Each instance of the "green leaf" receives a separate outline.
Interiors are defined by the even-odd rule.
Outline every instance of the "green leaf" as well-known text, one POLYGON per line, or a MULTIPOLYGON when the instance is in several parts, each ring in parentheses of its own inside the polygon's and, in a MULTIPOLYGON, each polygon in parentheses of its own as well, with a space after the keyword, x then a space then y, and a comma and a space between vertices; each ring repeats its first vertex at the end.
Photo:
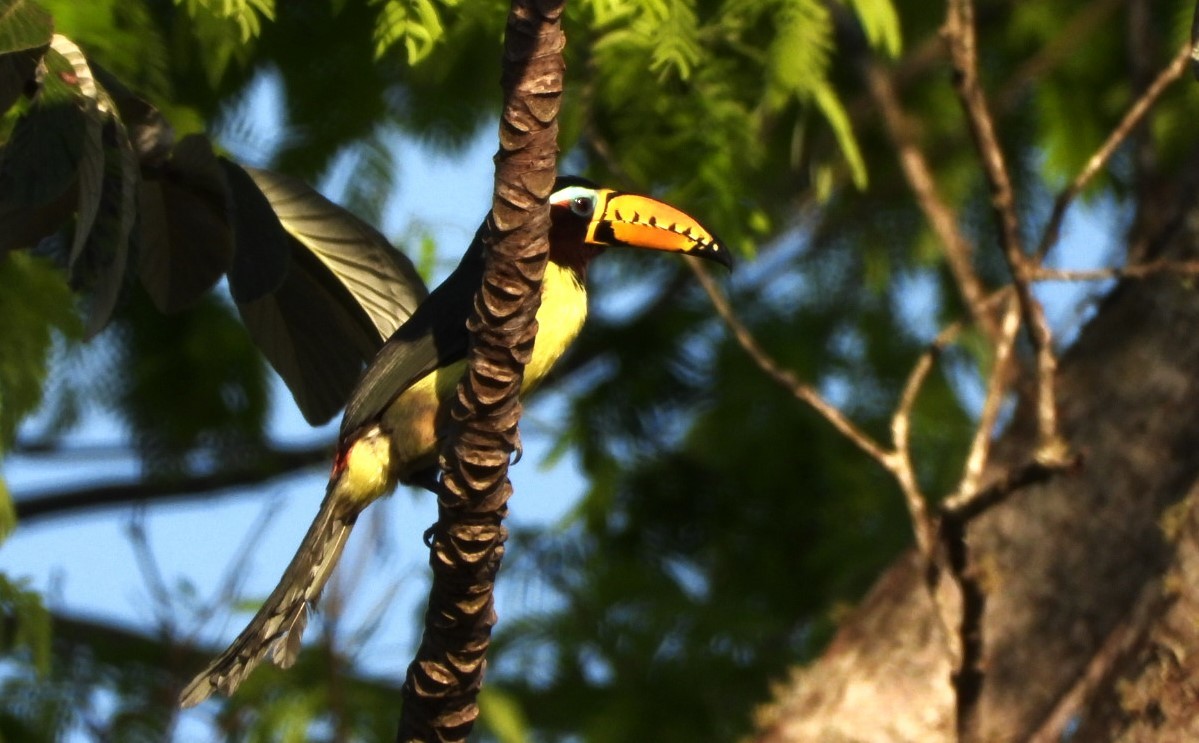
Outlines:
POLYGON ((0 574, 0 616, 4 621, 0 622, 0 649, 8 651, 20 650, 28 653, 32 665, 41 675, 50 671, 51 619, 42 602, 40 595, 21 582, 15 582, 0 574))
POLYGON ((131 237, 137 216, 140 173, 136 157, 123 126, 116 119, 111 119, 103 126, 104 168, 98 217, 84 245, 81 259, 71 272, 77 283, 90 288, 89 309, 85 338, 93 337, 106 326, 113 313, 126 279, 131 237))
POLYGON ((242 64, 248 64, 254 50, 254 45, 250 43, 261 35, 263 19, 273 21, 275 17, 275 0, 174 0, 176 5, 185 5, 192 22, 192 32, 202 51, 202 61, 207 81, 212 88, 218 88, 231 63, 236 60, 242 64))
POLYGON ((86 59, 77 45, 62 35, 54 35, 51 44, 51 52, 57 54, 70 65, 70 69, 58 72, 58 77, 71 89, 84 116, 83 145, 76 169, 78 184, 78 200, 75 232, 70 252, 69 263, 72 268, 80 257, 100 207, 104 170, 103 124, 106 112, 99 96, 99 91, 86 59))
POLYGON ((860 189, 865 189, 868 179, 865 163, 852 128, 852 123, 834 88, 827 83, 817 88, 814 96, 818 107, 831 127, 843 154, 849 166, 855 186, 860 189))
POLYGON ((5 113, 20 99, 21 95, 34 88, 36 84, 36 72, 42 55, 40 51, 27 50, 22 52, 0 55, 0 114, 5 113))
MULTIPOLYGON (((17 524, 17 518, 15 506, 5 480, 0 476, 0 543, 3 543, 11 533, 17 524)), ((0 449, 0 455, 4 451, 0 449)))
MULTIPOLYGON (((689 79, 703 58, 703 51, 699 39, 699 24, 693 0, 654 0, 646 3, 623 5, 613 3, 607 6, 598 5, 593 8, 597 19, 597 25, 606 27, 606 31, 595 44, 596 54, 609 54, 629 60, 648 55, 648 67, 661 81, 674 77, 683 80, 689 79)), ((632 83, 644 87, 645 81, 639 78, 632 83)))
POLYGON ((408 64, 415 65, 426 59, 438 43, 443 39, 445 32, 437 2, 433 0, 372 0, 372 4, 382 6, 374 30, 375 53, 376 59, 383 58, 393 46, 402 43, 405 47, 408 64))
POLYGON ((74 338, 79 332, 79 322, 74 310, 74 301, 61 273, 47 262, 23 253, 11 253, 0 259, 0 317, 4 318, 0 326, 0 450, 10 448, 18 422, 41 402, 55 330, 74 338))
POLYGON ((85 117, 67 80, 73 79, 74 73, 70 63, 57 52, 51 51, 46 56, 47 73, 37 97, 17 123, 0 159, 0 202, 6 207, 29 207, 45 204, 64 194, 74 183, 79 163, 84 154, 84 141, 87 130, 85 117))
POLYGON ((187 13, 197 22, 214 21, 229 28, 236 28, 239 40, 243 44, 260 35, 262 27, 261 18, 273 21, 275 17, 275 0, 174 0, 176 5, 186 4, 187 13))
POLYGON ((902 35, 900 21, 892 0, 848 0, 849 5, 857 15, 871 47, 892 58, 897 58, 902 50, 902 35))
POLYGON ((826 86, 833 44, 833 30, 831 16, 821 0, 791 0, 783 5, 774 20, 778 31, 770 47, 767 68, 769 92, 767 103, 774 108, 780 108, 792 96, 808 101, 820 86, 826 86))
POLYGON ((649 34, 656 39, 651 56, 651 70, 664 79, 672 74, 682 80, 687 80, 700 61, 702 52, 699 40, 698 23, 693 0, 669 0, 661 13, 647 12, 642 20, 649 34))
POLYGON ((114 102, 96 79, 86 58, 78 46, 65 36, 55 34, 48 57, 58 55, 70 68, 58 70, 57 78, 67 87, 84 119, 82 149, 76 168, 77 207, 74 233, 67 266, 73 283, 91 290, 87 337, 92 337, 104 327, 111 316, 125 278, 130 238, 136 218, 136 194, 140 176, 138 163, 124 126, 117 117, 114 102))
POLYGON ((53 20, 48 12, 29 0, 0 0, 0 54, 4 54, 43 47, 49 43, 53 30, 53 20))
POLYGON ((515 696, 507 693, 501 688, 494 685, 488 685, 481 690, 478 696, 480 711, 480 721, 500 743, 525 743, 530 740, 530 726, 524 714, 519 701, 515 696))

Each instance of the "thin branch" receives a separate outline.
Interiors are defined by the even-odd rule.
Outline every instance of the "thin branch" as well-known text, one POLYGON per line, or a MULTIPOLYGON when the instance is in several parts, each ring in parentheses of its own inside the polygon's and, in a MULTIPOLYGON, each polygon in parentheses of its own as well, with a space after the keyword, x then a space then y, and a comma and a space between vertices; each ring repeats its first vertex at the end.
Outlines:
POLYGON ((976 490, 989 457, 990 447, 1002 402, 1009 383, 1009 369, 1012 362, 1015 339, 1020 327, 1020 306, 1011 296, 1002 323, 1002 332, 996 344, 994 362, 989 381, 987 394, 967 459, 958 492, 967 493, 976 490))
POLYGON ((940 333, 921 355, 910 373, 891 421, 891 430, 895 450, 887 456, 887 468, 894 474, 904 494, 918 546, 922 554, 931 563, 935 560, 936 538, 936 527, 928 514, 927 499, 919 487, 912 460, 910 444, 911 415, 918 395, 933 367, 934 362, 946 346, 955 340, 964 326, 960 322, 951 324, 940 333))
POLYGON ((1142 279, 1164 274, 1176 274, 1182 276, 1190 276, 1199 275, 1199 261, 1169 261, 1160 260, 1116 268, 1105 268, 1085 270, 1073 270, 1042 268, 1037 268, 1032 277, 1034 281, 1043 282, 1057 281, 1064 282, 1089 282, 1119 279, 1142 279))
POLYGON ((698 260, 689 258, 686 262, 704 288, 718 313, 741 347, 762 372, 798 399, 811 407, 860 449, 888 469, 892 469, 890 461, 892 455, 870 436, 850 420, 838 409, 826 401, 815 389, 803 383, 791 372, 783 367, 761 347, 752 333, 739 318, 718 286, 698 260))
POLYGON ((1120 122, 1071 183, 1059 193, 1037 249, 1036 258, 1038 265, 1058 241, 1065 213, 1076 197, 1106 164, 1120 145, 1128 138, 1171 83, 1182 76, 1191 58, 1191 43, 1186 41, 1171 61, 1133 104, 1120 122))
POLYGON ((991 338, 997 337, 999 330, 995 320, 982 306, 987 291, 972 265, 974 247, 959 228, 954 211, 941 197, 927 159, 917 143, 913 123, 901 106, 890 72, 877 62, 870 61, 864 64, 864 73, 869 90, 881 113, 886 131, 897 151, 901 168, 919 206, 942 245, 947 263, 963 300, 975 323, 991 338))
POLYGON ((973 0, 949 0, 947 18, 942 32, 949 48, 955 75, 955 84, 991 193, 992 207, 998 222, 1002 252, 1013 279, 1017 296, 1037 361, 1037 386, 1038 458, 1050 463, 1068 459, 1067 446, 1058 434, 1055 383, 1057 362, 1052 349, 1052 335, 1043 308, 1031 293, 1031 275, 1035 264, 1025 254, 1020 235, 1014 193, 1004 157, 978 76, 973 0))
POLYGON ((145 527, 145 516, 144 509, 136 509, 128 524, 127 529, 138 569, 149 593, 157 625, 166 637, 175 637, 177 621, 174 615, 172 593, 168 587, 149 542, 145 527))
POLYGON ((223 470, 190 477, 145 479, 98 484, 70 490, 45 490, 16 496, 17 519, 23 526, 39 519, 59 517, 100 508, 110 508, 185 500, 223 490, 256 485, 312 467, 329 463, 330 446, 322 445, 299 449, 270 448, 251 463, 237 469, 223 470))
POLYGON ((944 522, 967 523, 1022 489, 1047 480, 1057 474, 1068 470, 1077 465, 1080 460, 1076 457, 1068 462, 1050 464, 1034 459, 1016 467, 1009 469, 981 490, 967 493, 960 493, 943 501, 940 510, 944 522))
POLYGON ((64 491, 47 491, 23 493, 14 499, 19 522, 25 525, 42 518, 70 515, 89 510, 187 499, 221 490, 255 485, 314 466, 328 464, 330 446, 322 444, 302 449, 269 449, 244 468, 224 470, 195 476, 115 482, 64 491))
POLYGON ((194 621, 195 631, 185 639, 193 644, 200 629, 219 613, 224 616, 228 616, 228 608, 236 603, 240 589, 247 576, 246 566, 259 544, 261 536, 270 523, 280 511, 269 500, 260 510, 253 523, 245 530, 240 543, 233 552, 233 556, 226 564, 224 574, 208 601, 199 605, 194 612, 194 621))

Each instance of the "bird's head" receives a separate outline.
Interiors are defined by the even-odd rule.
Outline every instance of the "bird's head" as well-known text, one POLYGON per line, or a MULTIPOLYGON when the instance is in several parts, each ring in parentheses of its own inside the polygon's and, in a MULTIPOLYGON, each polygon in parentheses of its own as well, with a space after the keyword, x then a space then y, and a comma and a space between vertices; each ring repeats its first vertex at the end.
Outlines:
POLYGON ((707 258, 731 268, 732 257, 727 247, 710 231, 689 215, 654 198, 603 188, 580 177, 564 176, 558 178, 549 200, 551 209, 550 257, 554 262, 574 269, 582 279, 589 260, 609 247, 628 247, 679 253, 707 258))

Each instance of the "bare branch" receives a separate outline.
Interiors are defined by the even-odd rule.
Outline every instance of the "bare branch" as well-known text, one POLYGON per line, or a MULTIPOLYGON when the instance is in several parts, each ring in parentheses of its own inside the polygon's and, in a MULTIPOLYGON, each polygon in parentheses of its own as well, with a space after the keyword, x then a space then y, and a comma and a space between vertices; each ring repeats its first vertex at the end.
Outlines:
POLYGON ((964 493, 973 492, 977 487, 989 457, 990 446, 1002 401, 1010 380, 1010 366, 1012 362, 1015 339, 1020 327, 1020 315, 1018 302, 1010 300, 1002 322, 1002 332, 996 344, 994 362, 989 381, 987 394, 967 459, 962 479, 958 491, 964 493))
POLYGON ((983 307, 986 290, 972 265, 974 247, 959 228, 954 211, 941 197, 927 159, 917 143, 913 124, 901 106, 890 72, 876 61, 866 62, 864 72, 869 90, 881 112, 886 131, 897 151, 901 168, 919 206, 942 245, 947 263, 963 300, 975 323, 992 338, 997 338, 999 329, 994 319, 983 307))
POLYGON ((925 350, 910 373, 891 421, 891 429, 895 450, 887 456, 887 468, 893 473, 903 491, 919 549, 924 557, 931 563, 935 559, 936 539, 936 528, 928 514, 927 499, 921 491, 917 482, 910 449, 911 414, 919 392, 932 369, 934 362, 946 346, 955 340, 963 327, 961 323, 954 323, 943 330, 925 350))
POLYGON ((1039 439, 1037 456, 1049 463, 1068 459, 1067 446, 1058 434, 1055 385, 1057 362, 1052 346, 1052 336, 1043 308, 1031 293, 1031 275, 1035 266, 1025 253, 1020 236, 1014 193, 1005 160, 978 76, 973 1, 969 0, 949 0, 947 19, 942 32, 949 48, 955 75, 955 86, 966 116, 992 196, 992 206, 999 228, 1002 251, 1013 279, 1017 296, 1037 361, 1037 415, 1039 439))
POLYGON ((1191 43, 1186 41, 1171 61, 1133 104, 1120 122, 1075 178, 1056 198, 1054 207, 1037 249, 1036 258, 1038 265, 1060 238, 1060 230, 1066 212, 1075 198, 1107 163, 1118 147, 1127 139, 1170 84, 1182 76, 1191 57, 1191 43))
POLYGON ((1086 270, 1072 270, 1037 268, 1033 275, 1033 280, 1040 282, 1058 281, 1067 282, 1089 282, 1128 278, 1135 279, 1142 279, 1164 274, 1176 274, 1182 276, 1190 276, 1199 275, 1199 261, 1164 261, 1160 260, 1116 268, 1106 268, 1086 270))
POLYGON ((887 469, 891 469, 891 454, 870 436, 850 420, 838 409, 826 401, 816 390, 800 381, 793 373, 783 367, 761 347, 752 333, 739 318, 704 266, 697 259, 688 258, 686 262, 700 282, 721 318, 741 347, 762 372, 797 399, 811 407, 860 449, 887 469))
POLYGON ((64 515, 73 515, 82 511, 188 499, 222 490, 254 485, 310 467, 327 464, 331 446, 324 444, 301 449, 268 449, 243 468, 224 470, 183 478, 126 480, 76 489, 22 493, 15 499, 18 519, 24 526, 38 519, 64 515))

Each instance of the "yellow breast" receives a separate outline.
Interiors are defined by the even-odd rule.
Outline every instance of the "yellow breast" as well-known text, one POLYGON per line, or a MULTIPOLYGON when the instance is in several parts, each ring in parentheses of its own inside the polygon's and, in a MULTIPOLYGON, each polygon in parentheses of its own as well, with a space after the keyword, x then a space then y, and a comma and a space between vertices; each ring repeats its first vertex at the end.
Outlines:
MULTIPOLYGON (((465 361, 458 361, 423 377, 406 390, 383 412, 381 426, 390 440, 390 481, 406 481, 417 472, 435 465, 439 441, 447 412, 444 406, 452 396, 465 367, 465 361)), ((539 325, 531 358, 525 369, 521 393, 526 394, 541 381, 581 330, 587 311, 586 292, 573 271, 549 262, 543 282, 541 304, 536 315, 539 325)), ((354 483, 353 491, 363 500, 373 500, 382 492, 369 477, 369 482, 354 483)), ((374 465, 374 457, 364 456, 373 452, 364 451, 360 463, 374 465)), ((350 463, 357 469, 358 460, 350 463)))
POLYGON ((580 332, 587 315, 587 293, 574 272, 550 261, 547 265, 542 286, 541 304, 536 316, 539 326, 531 359, 525 368, 522 393, 527 392, 540 382, 580 332))

